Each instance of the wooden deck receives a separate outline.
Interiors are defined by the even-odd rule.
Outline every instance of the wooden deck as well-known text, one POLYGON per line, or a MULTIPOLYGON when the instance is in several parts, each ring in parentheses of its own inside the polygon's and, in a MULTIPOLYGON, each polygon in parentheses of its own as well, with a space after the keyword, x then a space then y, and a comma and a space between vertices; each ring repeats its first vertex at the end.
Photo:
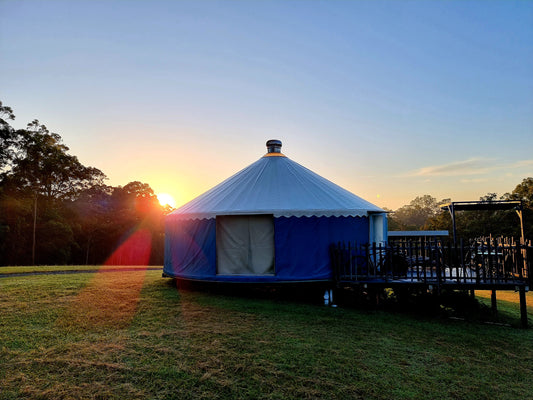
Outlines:
POLYGON ((520 295, 522 327, 527 327, 527 313, 525 301, 525 294, 531 285, 532 279, 533 246, 530 241, 519 243, 508 240, 487 238, 454 245, 439 240, 427 241, 402 241, 390 242, 386 245, 347 243, 338 243, 331 246, 331 255, 334 279, 337 287, 356 286, 361 285, 368 286, 393 287, 409 285, 439 291, 444 288, 462 290, 492 290, 494 300, 496 290, 518 290, 520 295))

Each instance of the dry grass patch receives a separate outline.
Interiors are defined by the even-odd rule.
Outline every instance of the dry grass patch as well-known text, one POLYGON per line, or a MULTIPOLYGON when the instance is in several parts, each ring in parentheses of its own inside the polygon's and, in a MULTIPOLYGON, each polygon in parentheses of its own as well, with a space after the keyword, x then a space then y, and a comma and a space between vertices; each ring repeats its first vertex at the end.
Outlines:
MULTIPOLYGON (((510 290, 506 290, 504 291, 497 291, 496 293, 497 301, 501 301, 506 302, 510 304, 515 304, 518 311, 520 302, 519 297, 519 292, 510 290)), ((533 314, 533 292, 526 292, 526 301, 528 312, 528 314, 533 314)), ((491 298, 491 290, 476 290, 474 295, 487 299, 491 298)))
POLYGON ((67 329, 73 329, 89 330, 104 327, 113 327, 119 329, 128 327, 136 311, 140 298, 140 293, 145 279, 146 268, 133 271, 123 271, 101 272, 95 273, 93 279, 78 295, 72 302, 65 315, 58 319, 57 324, 67 329))

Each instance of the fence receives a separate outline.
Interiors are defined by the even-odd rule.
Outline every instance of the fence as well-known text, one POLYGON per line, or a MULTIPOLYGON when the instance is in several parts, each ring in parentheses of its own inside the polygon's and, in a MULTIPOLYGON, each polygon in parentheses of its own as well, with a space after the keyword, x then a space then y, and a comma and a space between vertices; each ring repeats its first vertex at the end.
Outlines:
POLYGON ((331 255, 334 279, 338 282, 344 281, 359 282, 374 282, 419 283, 443 285, 448 284, 478 286, 488 285, 501 287, 531 284, 531 263, 533 259, 533 248, 531 242, 518 243, 508 239, 480 238, 466 244, 462 242, 457 245, 442 242, 441 240, 397 241, 390 242, 386 245, 378 244, 337 243, 331 246, 331 255))
POLYGON ((492 289, 492 307, 496 310, 496 290, 514 289, 519 291, 520 304, 521 326, 527 329, 528 323, 526 300, 526 292, 533 281, 531 264, 533 263, 533 247, 531 241, 515 242, 509 239, 495 239, 490 237, 472 240, 465 244, 462 240, 458 246, 438 240, 428 241, 400 241, 390 242, 386 245, 347 243, 339 243, 331 245, 331 256, 333 276, 338 286, 367 285, 393 286, 400 285, 425 285, 429 288, 436 286, 438 291, 442 286, 454 289, 492 289))

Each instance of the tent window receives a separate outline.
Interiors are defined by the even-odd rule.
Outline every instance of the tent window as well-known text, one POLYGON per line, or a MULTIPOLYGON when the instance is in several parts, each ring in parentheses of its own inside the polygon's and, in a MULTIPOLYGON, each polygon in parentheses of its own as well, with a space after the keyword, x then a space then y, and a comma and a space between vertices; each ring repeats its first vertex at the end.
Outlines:
POLYGON ((272 215, 251 215, 249 216, 216 216, 216 223, 217 274, 224 275, 274 275, 274 221, 272 215))

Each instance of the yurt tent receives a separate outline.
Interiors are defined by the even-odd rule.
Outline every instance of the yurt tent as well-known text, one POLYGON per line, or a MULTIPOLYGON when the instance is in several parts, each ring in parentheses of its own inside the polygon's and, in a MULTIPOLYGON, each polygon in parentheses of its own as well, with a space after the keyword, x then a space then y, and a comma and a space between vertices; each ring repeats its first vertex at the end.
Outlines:
POLYGON ((164 275, 172 277, 194 280, 236 282, 285 282, 329 280, 332 276, 329 251, 330 244, 340 241, 355 241, 359 243, 382 242, 386 240, 387 220, 385 211, 342 188, 293 161, 281 153, 281 141, 270 139, 267 143, 267 153, 257 161, 168 215, 165 222, 165 252, 164 275))

